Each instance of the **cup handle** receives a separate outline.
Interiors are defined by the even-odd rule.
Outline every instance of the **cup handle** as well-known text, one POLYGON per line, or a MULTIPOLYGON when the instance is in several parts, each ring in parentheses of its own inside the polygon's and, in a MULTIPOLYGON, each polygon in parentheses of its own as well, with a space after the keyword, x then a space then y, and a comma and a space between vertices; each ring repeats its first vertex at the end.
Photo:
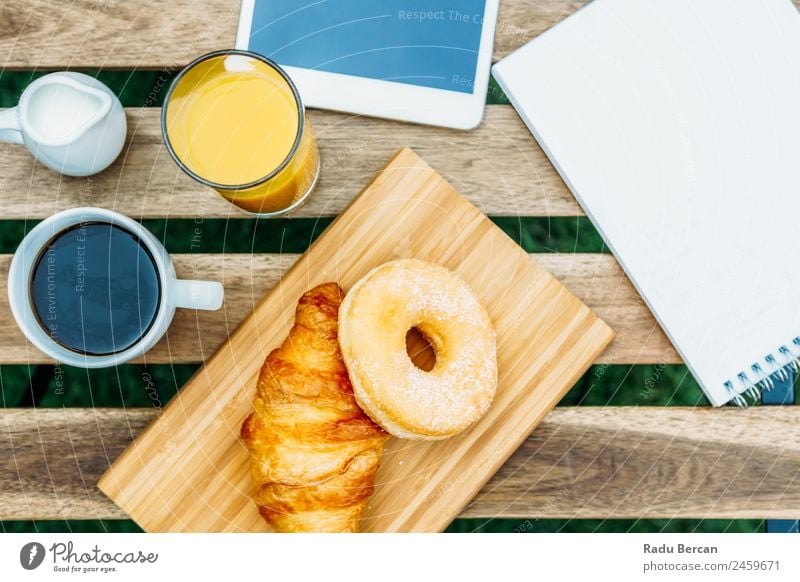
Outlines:
POLYGON ((17 115, 17 107, 14 107, 0 111, 0 142, 4 142, 16 144, 22 144, 24 143, 17 115))
POLYGON ((175 279, 173 283, 173 288, 176 307, 199 310, 212 311, 219 309, 222 305, 224 294, 222 283, 216 282, 189 280, 179 280, 175 279))

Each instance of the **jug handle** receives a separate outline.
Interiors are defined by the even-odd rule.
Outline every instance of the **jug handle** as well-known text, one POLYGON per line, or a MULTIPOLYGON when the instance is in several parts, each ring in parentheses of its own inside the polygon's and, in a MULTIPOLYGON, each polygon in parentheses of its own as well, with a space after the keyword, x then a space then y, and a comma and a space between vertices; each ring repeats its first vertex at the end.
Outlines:
POLYGON ((14 107, 0 111, 0 142, 4 142, 18 144, 24 144, 17 113, 17 107, 14 107))

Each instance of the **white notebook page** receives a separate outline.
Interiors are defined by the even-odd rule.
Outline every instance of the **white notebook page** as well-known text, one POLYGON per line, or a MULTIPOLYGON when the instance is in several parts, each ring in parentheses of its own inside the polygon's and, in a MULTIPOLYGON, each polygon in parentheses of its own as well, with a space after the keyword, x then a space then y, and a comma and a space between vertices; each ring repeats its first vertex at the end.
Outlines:
POLYGON ((792 343, 800 333, 800 235, 796 227, 800 214, 800 17, 790 0, 597 0, 494 66, 495 76, 603 237, 714 404, 721 405, 733 398, 725 383, 729 382, 737 394, 800 354, 800 346, 792 343))

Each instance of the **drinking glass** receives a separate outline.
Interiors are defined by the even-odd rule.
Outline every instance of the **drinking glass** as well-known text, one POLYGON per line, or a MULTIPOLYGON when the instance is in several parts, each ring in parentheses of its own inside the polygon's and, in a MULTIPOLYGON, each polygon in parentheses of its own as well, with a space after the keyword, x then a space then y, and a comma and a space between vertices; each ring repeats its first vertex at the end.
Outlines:
POLYGON ((251 213, 262 216, 279 216, 290 212, 306 201, 317 183, 320 167, 318 146, 297 88, 284 70, 270 59, 248 51, 225 50, 210 53, 196 59, 181 71, 169 88, 162 111, 162 130, 168 151, 179 166, 195 180, 216 190, 231 203, 251 213))

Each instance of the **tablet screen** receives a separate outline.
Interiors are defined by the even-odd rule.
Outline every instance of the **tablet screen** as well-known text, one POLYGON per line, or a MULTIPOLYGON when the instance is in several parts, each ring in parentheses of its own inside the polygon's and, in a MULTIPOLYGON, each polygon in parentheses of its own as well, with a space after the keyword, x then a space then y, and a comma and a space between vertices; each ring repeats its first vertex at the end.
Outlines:
POLYGON ((334 0, 256 0, 250 31, 249 50, 262 54, 283 65, 466 93, 473 93, 486 0, 334 0))

